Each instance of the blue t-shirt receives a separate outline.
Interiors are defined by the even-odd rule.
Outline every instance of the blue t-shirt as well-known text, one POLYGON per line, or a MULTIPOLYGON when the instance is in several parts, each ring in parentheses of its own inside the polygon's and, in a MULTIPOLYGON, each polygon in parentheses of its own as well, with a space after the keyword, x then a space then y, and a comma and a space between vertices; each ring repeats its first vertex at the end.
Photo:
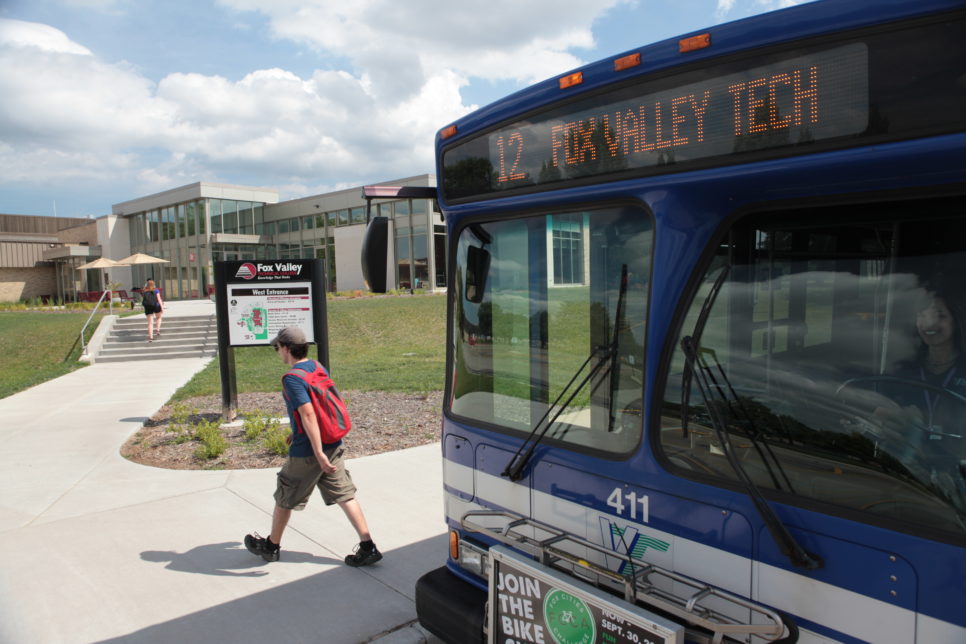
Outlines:
MULTIPOLYGON (((295 457, 310 457, 314 455, 307 433, 298 431, 299 425, 296 424, 297 410, 301 405, 311 402, 308 385, 305 381, 295 375, 286 375, 283 379, 284 398, 289 416, 292 433, 292 440, 289 450, 289 455, 295 457)), ((314 373, 317 368, 323 368, 314 360, 307 359, 297 363, 292 367, 304 370, 308 373, 314 373)), ((324 448, 328 449, 339 445, 343 441, 337 441, 336 443, 324 444, 324 448)))

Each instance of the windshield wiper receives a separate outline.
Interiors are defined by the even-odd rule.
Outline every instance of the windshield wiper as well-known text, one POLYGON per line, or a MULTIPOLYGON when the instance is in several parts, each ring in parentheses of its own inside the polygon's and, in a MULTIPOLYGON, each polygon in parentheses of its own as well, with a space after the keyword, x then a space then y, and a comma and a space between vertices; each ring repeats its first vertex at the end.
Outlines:
POLYGON ((559 417, 569 406, 578 393, 596 376, 606 368, 611 373, 610 396, 610 415, 608 431, 612 428, 614 418, 613 399, 615 385, 613 374, 617 367, 616 362, 620 322, 627 290, 627 264, 622 264, 621 281, 613 332, 610 345, 597 347, 591 352, 544 414, 537 422, 531 432, 507 464, 500 476, 507 476, 512 482, 522 479, 524 469, 532 456, 536 448, 559 417), (561 399, 566 395, 583 371, 597 357, 597 361, 580 383, 569 395, 566 401, 560 406, 561 399))
POLYGON ((610 359, 611 360, 609 378, 609 396, 608 400, 609 408, 608 424, 607 429, 608 433, 612 432, 616 415, 616 409, 615 400, 620 370, 618 349, 620 328, 624 317, 624 310, 628 280, 627 264, 623 264, 621 273, 620 290, 617 305, 611 344, 610 359))
MULTIPOLYGON (((789 531, 748 474, 736 456, 723 406, 716 403, 714 392, 718 393, 725 405, 734 412, 734 408, 723 392, 723 385, 715 381, 713 369, 700 357, 698 342, 702 334, 713 303, 731 267, 725 266, 704 303, 692 334, 681 339, 681 345, 686 361, 686 381, 689 389, 692 373, 719 442, 730 465, 745 488, 755 507, 780 550, 796 567, 812 570, 820 568, 824 565, 820 557, 805 550, 789 531)), ((719 373, 744 415, 752 434, 758 432, 718 362, 719 373)), ((762 461, 771 473, 771 467, 759 449, 762 461)), ((688 412, 686 408, 682 410, 682 417, 688 412)))

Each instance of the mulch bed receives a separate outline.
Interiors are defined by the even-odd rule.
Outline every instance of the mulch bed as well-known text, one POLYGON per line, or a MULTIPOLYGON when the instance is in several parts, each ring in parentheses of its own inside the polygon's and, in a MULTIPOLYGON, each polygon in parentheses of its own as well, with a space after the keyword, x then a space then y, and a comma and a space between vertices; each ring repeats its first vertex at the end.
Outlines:
MULTIPOLYGON (((349 458, 414 447, 439 440, 442 393, 413 394, 349 391, 342 392, 353 420, 353 428, 345 440, 349 458)), ((127 459, 145 465, 171 469, 244 469, 280 467, 286 457, 273 454, 257 444, 246 441, 244 427, 222 429, 223 433, 230 445, 220 457, 203 461, 194 455, 199 443, 193 440, 178 441, 176 433, 172 431, 172 412, 177 413, 174 405, 165 405, 122 447, 121 454, 127 459)), ((288 419, 281 393, 244 393, 238 395, 239 413, 258 413, 262 415, 288 419)), ((189 399, 178 403, 190 410, 189 423, 221 419, 221 399, 220 394, 189 399)))

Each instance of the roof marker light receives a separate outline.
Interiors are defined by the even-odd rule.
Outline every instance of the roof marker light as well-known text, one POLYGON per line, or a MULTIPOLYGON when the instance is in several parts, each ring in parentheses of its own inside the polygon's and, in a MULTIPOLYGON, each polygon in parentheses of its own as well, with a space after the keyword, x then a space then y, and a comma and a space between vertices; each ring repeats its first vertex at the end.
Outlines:
POLYGON ((458 127, 454 124, 440 130, 440 138, 443 140, 450 138, 455 135, 458 131, 458 127))
POLYGON ((621 71, 641 65, 641 53, 635 53, 616 59, 614 62, 614 68, 615 72, 621 71))
POLYGON ((582 72, 575 72, 560 78, 559 83, 560 89, 566 89, 581 84, 583 81, 583 77, 582 72))
POLYGON ((710 33, 706 33, 679 40, 679 49, 680 53, 685 53, 709 47, 711 44, 711 37, 710 33))

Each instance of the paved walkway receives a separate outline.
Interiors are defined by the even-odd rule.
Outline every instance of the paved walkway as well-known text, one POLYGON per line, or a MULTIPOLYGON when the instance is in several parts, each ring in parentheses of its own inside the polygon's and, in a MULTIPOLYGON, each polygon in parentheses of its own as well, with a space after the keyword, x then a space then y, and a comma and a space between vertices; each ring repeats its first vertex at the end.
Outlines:
MULTIPOLYGON (((446 559, 439 444, 350 460, 349 465, 376 542, 387 556, 379 565, 352 570, 341 562, 357 539, 339 508, 326 508, 317 495, 305 512, 295 514, 286 535, 281 562, 268 564, 248 553, 240 542, 246 531, 269 532, 275 470, 173 471, 136 465, 119 456, 119 447, 211 358, 153 361, 147 369, 136 363, 94 364, 0 401, 0 622, 0 644, 226 642, 237 644, 276 642, 335 644, 377 641, 396 644, 428 641, 415 625, 414 580, 446 559)), ((208 302, 171 302, 165 316, 194 315, 214 307, 208 302)))

